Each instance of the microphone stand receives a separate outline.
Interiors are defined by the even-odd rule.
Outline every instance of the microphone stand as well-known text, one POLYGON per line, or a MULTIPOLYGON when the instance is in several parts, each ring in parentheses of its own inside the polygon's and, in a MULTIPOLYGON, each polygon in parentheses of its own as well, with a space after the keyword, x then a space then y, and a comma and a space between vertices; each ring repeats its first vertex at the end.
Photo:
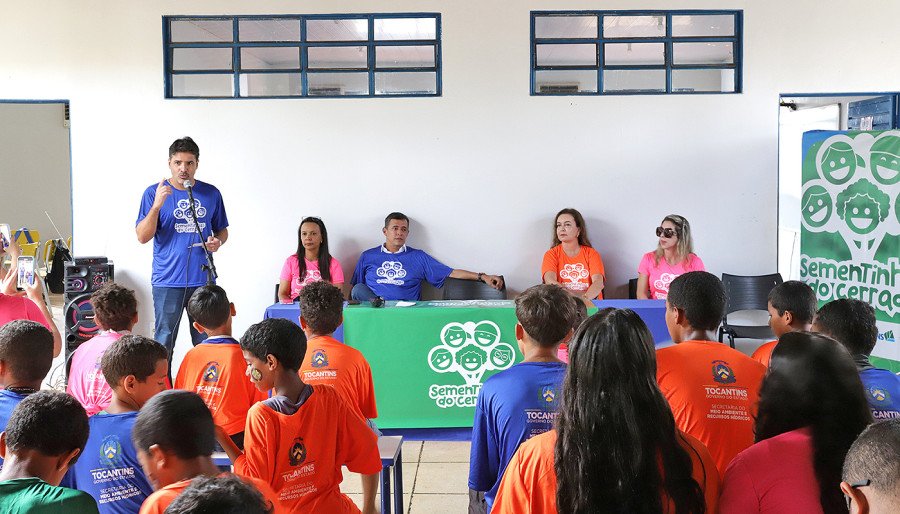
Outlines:
POLYGON ((193 185, 187 185, 186 187, 189 197, 189 205, 196 230, 200 238, 200 245, 204 252, 207 264, 203 265, 202 268, 207 274, 207 285, 213 285, 218 276, 212 254, 206 246, 206 242, 203 238, 202 230, 199 223, 194 203, 194 198, 192 192, 193 185))

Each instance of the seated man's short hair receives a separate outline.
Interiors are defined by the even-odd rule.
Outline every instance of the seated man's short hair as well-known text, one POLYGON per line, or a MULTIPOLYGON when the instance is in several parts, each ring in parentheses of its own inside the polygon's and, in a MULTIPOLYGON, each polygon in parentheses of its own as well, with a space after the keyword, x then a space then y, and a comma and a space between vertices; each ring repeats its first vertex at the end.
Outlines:
POLYGON ((851 484, 866 480, 870 480, 870 486, 894 505, 900 505, 900 417, 871 424, 863 431, 849 449, 844 462, 842 474, 842 480, 851 484))

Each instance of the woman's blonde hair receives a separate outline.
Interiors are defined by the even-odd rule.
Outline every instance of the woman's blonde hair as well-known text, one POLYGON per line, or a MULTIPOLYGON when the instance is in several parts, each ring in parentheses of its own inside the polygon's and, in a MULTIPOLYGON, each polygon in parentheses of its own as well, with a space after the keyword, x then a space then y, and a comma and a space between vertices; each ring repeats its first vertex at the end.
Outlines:
MULTIPOLYGON (((678 240, 676 247, 676 256, 679 263, 689 257, 693 252, 693 243, 691 233, 690 225, 687 219, 677 214, 670 214, 663 219, 660 225, 664 222, 668 221, 674 224, 676 233, 678 240)), ((655 264, 659 265, 659 259, 665 254, 662 248, 659 244, 655 252, 655 264)))

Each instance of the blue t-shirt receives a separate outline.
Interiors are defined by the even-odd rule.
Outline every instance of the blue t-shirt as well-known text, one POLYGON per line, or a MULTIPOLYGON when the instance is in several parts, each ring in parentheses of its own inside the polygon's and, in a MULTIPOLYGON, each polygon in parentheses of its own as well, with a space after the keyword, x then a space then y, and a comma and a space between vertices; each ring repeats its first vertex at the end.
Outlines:
POLYGON ((566 364, 559 362, 523 362, 493 376, 484 382, 477 401, 472 432, 469 479, 468 484, 470 489, 484 492, 489 512, 505 469, 520 444, 531 437, 549 431, 552 427, 560 399, 561 387, 566 368, 566 364))
MULTIPOLYGON (((193 191, 195 207, 203 237, 196 235, 196 228, 191 214, 189 197, 187 192, 172 187, 172 193, 166 200, 160 210, 153 250, 152 285, 158 287, 192 287, 206 285, 206 272, 201 268, 206 262, 202 247, 190 246, 228 227, 228 222, 221 194, 217 188, 205 182, 196 181, 193 191)), ((154 202, 157 184, 148 187, 143 195, 136 225, 147 216, 154 202)), ((172 186, 167 179, 166 184, 172 186)))
MULTIPOLYGON (((5 390, 0 390, 0 432, 5 431, 13 410, 26 396, 21 394, 5 390)), ((0 457, 0 469, 2 469, 3 459, 0 457)))
POLYGON ((420 299, 421 281, 425 280, 439 289, 453 270, 435 259, 424 251, 407 246, 405 250, 397 253, 389 253, 383 250, 383 245, 364 251, 361 255, 351 280, 352 284, 364 283, 377 295, 387 300, 399 300, 416 301, 420 299))
POLYGON ((876 368, 869 368, 860 372, 860 377, 866 393, 866 397, 873 415, 876 421, 896 418, 900 418, 900 377, 887 370, 876 368))
POLYGON ((132 442, 131 433, 138 411, 119 414, 108 414, 102 411, 89 418, 90 434, 84 450, 73 467, 68 471, 60 485, 85 491, 95 499, 101 513, 113 513, 132 514, 138 512, 143 502, 153 491, 139 463, 136 450, 132 442))

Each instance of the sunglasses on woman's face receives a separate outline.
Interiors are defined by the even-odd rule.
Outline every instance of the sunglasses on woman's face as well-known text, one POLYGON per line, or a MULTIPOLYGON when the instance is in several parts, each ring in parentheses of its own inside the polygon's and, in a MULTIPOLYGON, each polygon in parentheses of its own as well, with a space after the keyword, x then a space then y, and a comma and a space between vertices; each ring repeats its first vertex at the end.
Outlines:
POLYGON ((677 234, 676 229, 669 228, 657 227, 656 230, 656 236, 658 237, 671 238, 677 234))

